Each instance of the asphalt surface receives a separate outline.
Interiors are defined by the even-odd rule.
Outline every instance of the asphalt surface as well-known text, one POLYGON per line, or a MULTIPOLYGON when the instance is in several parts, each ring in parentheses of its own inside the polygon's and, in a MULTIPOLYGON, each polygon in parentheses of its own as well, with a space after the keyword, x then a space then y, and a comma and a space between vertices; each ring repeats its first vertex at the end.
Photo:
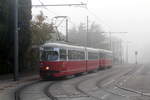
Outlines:
POLYGON ((149 80, 150 74, 150 66, 146 65, 116 65, 109 69, 97 71, 97 72, 83 74, 83 75, 71 77, 66 79, 57 80, 43 81, 34 82, 33 84, 29 84, 24 87, 25 88, 20 88, 19 93, 20 100, 150 100, 150 78, 149 80))

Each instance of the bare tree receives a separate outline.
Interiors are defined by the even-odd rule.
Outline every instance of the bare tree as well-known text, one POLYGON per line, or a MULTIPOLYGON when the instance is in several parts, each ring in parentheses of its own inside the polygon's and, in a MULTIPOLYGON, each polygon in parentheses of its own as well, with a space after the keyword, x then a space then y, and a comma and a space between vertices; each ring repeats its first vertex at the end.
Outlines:
POLYGON ((75 28, 77 27, 73 27, 69 32, 69 41, 74 43, 77 44, 84 46, 86 46, 87 43, 89 47, 99 48, 108 49, 108 44, 107 40, 108 42, 107 38, 108 39, 103 33, 102 34, 103 30, 100 26, 101 25, 96 24, 93 22, 90 26, 88 30, 89 30, 87 34, 86 27, 86 25, 84 23, 80 23, 79 27, 75 28))

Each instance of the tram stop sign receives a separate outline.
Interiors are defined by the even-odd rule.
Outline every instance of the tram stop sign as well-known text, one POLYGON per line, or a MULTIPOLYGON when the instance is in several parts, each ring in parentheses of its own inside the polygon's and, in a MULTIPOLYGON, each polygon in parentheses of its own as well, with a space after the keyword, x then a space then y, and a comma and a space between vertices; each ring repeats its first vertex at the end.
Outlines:
POLYGON ((139 52, 135 51, 135 55, 139 54, 137 53, 139 52))

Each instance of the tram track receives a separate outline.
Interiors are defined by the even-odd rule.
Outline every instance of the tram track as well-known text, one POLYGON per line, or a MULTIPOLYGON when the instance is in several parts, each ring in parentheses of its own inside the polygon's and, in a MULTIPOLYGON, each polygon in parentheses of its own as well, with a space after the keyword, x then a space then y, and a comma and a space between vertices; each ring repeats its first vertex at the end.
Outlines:
MULTIPOLYGON (((85 97, 89 98, 90 97, 96 100, 100 100, 100 99, 89 94, 85 91, 81 89, 80 89, 79 85, 83 82, 90 79, 94 77, 95 76, 89 76, 90 74, 87 75, 79 77, 74 77, 74 78, 70 80, 71 79, 68 80, 59 82, 59 84, 63 84, 61 83, 65 84, 63 82, 69 81, 73 81, 74 79, 78 82, 76 82, 73 84, 71 85, 74 86, 75 90, 79 92, 80 94, 81 95, 68 96, 71 94, 64 94, 67 96, 62 98, 77 98, 83 97, 87 98, 85 97)), ((60 98, 62 97, 58 97, 57 99, 57 96, 53 96, 55 95, 51 94, 50 89, 53 85, 56 85, 53 83, 51 84, 50 84, 46 87, 45 88, 45 94, 53 100, 59 100, 59 98, 60 98)), ((106 73, 105 72, 105 71, 101 73, 102 74, 106 73)), ((96 76, 100 76, 98 75, 100 74, 96 75, 96 76)), ((109 71, 108 69, 107 71, 109 71)))
POLYGON ((130 70, 132 71, 126 74, 124 74, 124 76, 128 76, 129 77, 124 77, 124 78, 118 81, 116 81, 115 85, 116 87, 125 91, 126 91, 138 94, 139 95, 150 97, 150 94, 147 94, 140 91, 135 90, 130 88, 124 87, 119 84, 122 80, 128 80, 126 79, 132 77, 132 75, 134 75, 138 70, 137 68, 135 72, 135 70, 130 70))
POLYGON ((50 90, 49 92, 50 87, 54 85, 55 84, 57 83, 55 82, 53 82, 51 83, 44 88, 44 92, 46 95, 48 97, 52 100, 58 100, 58 98, 51 94, 50 90))
MULTIPOLYGON (((94 99, 95 100, 101 100, 101 99, 97 97, 90 94, 79 87, 79 86, 81 83, 86 81, 94 77, 92 76, 87 76, 89 77, 84 76, 86 77, 81 79, 76 83, 74 85, 75 89, 81 93, 82 94, 83 94, 85 95, 81 97, 85 97, 89 98, 90 97, 94 99)), ((46 86, 44 91, 46 95, 50 98, 52 99, 50 100, 60 100, 58 98, 51 94, 49 90, 51 86, 53 86, 56 82, 49 84, 47 87, 46 86)), ((97 85, 101 83, 100 82, 104 81, 104 80, 109 78, 119 73, 117 72, 119 71, 114 71, 116 72, 113 72, 108 75, 103 76, 96 84, 96 86, 99 86, 97 85)), ((116 95, 122 96, 123 95, 115 94, 116 95)), ((76 98, 80 97, 81 96, 76 96, 76 98)), ((67 97, 65 98, 69 98, 71 97, 67 97)), ((131 71, 126 72, 128 73, 131 71)), ((101 88, 103 87, 98 87, 101 88)), ((99 76, 98 74, 97 76, 99 76)))
MULTIPOLYGON (((82 93, 88 97, 94 98, 96 100, 102 100, 100 98, 92 95, 88 93, 90 91, 87 92, 80 88, 79 85, 88 80, 91 80, 92 77, 86 77, 86 78, 81 80, 77 83, 75 85, 76 90, 77 90, 82 93)), ((112 73, 103 77, 103 79, 102 77, 100 81, 99 79, 99 82, 111 77, 119 71, 116 71, 112 73)), ((99 76, 98 74, 97 76, 99 76)), ((96 76, 96 78, 97 78, 97 77, 96 76)), ((98 83, 97 82, 97 84, 98 84, 98 83)))
POLYGON ((40 79, 39 81, 35 81, 22 86, 20 88, 16 89, 16 91, 14 93, 14 100, 21 100, 21 97, 20 96, 22 91, 26 88, 30 86, 38 83, 42 81, 40 79))
MULTIPOLYGON (((14 94, 15 99, 13 100, 22 100, 21 94, 23 95, 25 95, 21 93, 23 92, 26 90, 25 89, 32 87, 34 85, 42 84, 46 82, 47 82, 49 81, 45 81, 39 80, 40 81, 35 81, 21 87, 16 90, 14 94)), ((48 99, 49 98, 51 100, 58 100, 52 95, 50 95, 52 94, 48 92, 49 87, 55 84, 57 82, 49 82, 47 86, 46 84, 43 89, 42 88, 41 92, 42 90, 45 95, 45 97, 46 95, 48 99)))
POLYGON ((107 75, 102 78, 98 81, 97 80, 96 86, 100 89, 104 90, 106 92, 114 95, 123 97, 128 98, 128 96, 118 93, 112 92, 114 91, 109 91, 109 88, 108 90, 101 85, 101 81, 102 82, 106 79, 113 77, 116 75, 117 75, 116 79, 115 79, 112 81, 110 81, 111 84, 116 83, 117 79, 116 81, 117 77, 119 79, 123 76, 127 75, 132 72, 134 68, 133 69, 129 69, 131 70, 125 72, 124 74, 123 72, 123 75, 121 70, 120 73, 112 73, 109 75, 107 75))
MULTIPOLYGON (((60 81, 59 83, 60 85, 65 83, 62 83, 68 81, 74 81, 74 80, 78 81, 71 85, 74 86, 75 90, 81 93, 79 94, 81 95, 77 94, 79 95, 69 96, 70 94, 65 93, 66 97, 63 97, 64 98, 73 98, 88 97, 92 97, 92 96, 83 91, 79 88, 78 89, 77 84, 80 84, 81 81, 84 81, 88 79, 94 77, 92 76, 88 76, 84 75, 86 76, 75 77, 71 79, 63 81, 60 81)), ((58 97, 53 95, 52 93, 51 95, 50 89, 52 91, 50 88, 58 82, 55 82, 50 84, 46 87, 45 88, 45 94, 53 100, 59 100, 59 98, 63 98, 62 97, 58 97)), ((98 99, 96 98, 96 100, 100 100, 98 99)), ((64 90, 63 90, 64 92, 66 91, 64 90)))
MULTIPOLYGON (((100 89, 96 91, 98 91, 103 90, 108 93, 112 93, 111 94, 123 97, 128 98, 128 96, 121 94, 113 93, 115 92, 104 90, 106 89, 102 87, 101 83, 105 81, 109 81, 108 80, 113 78, 110 77, 117 77, 114 75, 119 75, 117 79, 118 80, 114 80, 116 81, 112 83, 116 83, 113 85, 117 87, 116 85, 118 82, 119 81, 123 79, 122 77, 129 76, 131 73, 132 75, 134 70, 135 72, 136 67, 135 67, 131 69, 126 71, 126 72, 122 74, 123 71, 117 69, 113 70, 109 70, 93 75, 88 74, 88 75, 77 77, 67 80, 63 81, 52 81, 45 85, 41 91, 43 92, 45 96, 51 100, 58 100, 62 97, 57 97, 56 95, 51 92, 54 91, 50 89, 54 89, 50 87, 57 87, 55 86, 58 82, 58 86, 59 85, 65 84, 62 82, 73 81, 75 78, 75 82, 71 85, 74 86, 75 90, 79 92, 80 93, 82 94, 80 95, 75 95, 71 97, 72 96, 68 96, 71 94, 66 94, 66 97, 63 98, 78 98, 82 97, 87 98, 91 98, 95 100, 102 100, 102 99, 96 96, 91 94, 90 91, 85 91, 82 87, 81 89, 80 84, 82 84, 82 83, 87 81, 89 80, 93 81, 91 79, 95 80, 96 79, 97 80, 95 85, 100 89), (103 73, 107 73, 106 72, 110 74, 105 74, 103 73), (93 79, 94 77, 95 79, 93 79), (102 77, 99 77, 100 76, 102 77)), ((27 88, 31 86, 32 88, 32 85, 41 84, 44 82, 42 81, 35 81, 37 82, 33 82, 24 86, 20 88, 15 91, 15 100, 22 100, 20 96, 22 92, 23 90, 24 92, 25 88, 27 88)), ((121 87, 120 88, 121 90, 121 87)))
POLYGON ((88 78, 80 80, 79 82, 75 84, 75 89, 81 93, 88 97, 91 97, 97 100, 101 100, 100 99, 96 97, 91 95, 87 92, 81 89, 79 86, 81 83, 86 81, 89 80, 89 76, 88 78))
MULTIPOLYGON (((134 89, 124 87, 119 84, 119 83, 123 83, 124 79, 125 81, 127 77, 128 78, 135 74, 139 69, 138 70, 136 66, 134 67, 130 70, 119 76, 117 80, 114 81, 114 86, 119 89, 125 91, 126 91, 126 93, 130 92, 129 93, 137 94, 137 96, 141 96, 150 97, 150 95, 148 94, 143 93, 139 91, 133 90, 134 89)), ((115 95, 127 98, 127 100, 131 100, 128 98, 133 97, 125 94, 117 93, 113 91, 102 87, 103 86, 97 85, 97 87, 102 89, 107 92, 112 94, 115 95)), ((134 94, 133 96, 135 96, 134 94)))
MULTIPOLYGON (((76 90, 87 96, 87 97, 91 97, 97 100, 102 100, 98 97, 94 96, 89 93, 87 93, 91 91, 85 92, 87 91, 85 91, 79 87, 79 85, 88 80, 91 80, 92 77, 87 77, 83 79, 76 83, 75 86, 76 90)), ((119 71, 117 70, 118 71, 114 70, 116 71, 110 72, 112 73, 108 72, 109 74, 102 76, 101 77, 99 81, 97 83, 96 81, 96 85, 98 88, 98 84, 99 84, 103 81, 107 79, 113 77, 111 76, 117 75, 119 71)), ((98 76, 100 75, 96 75, 96 79, 97 77, 98 76)), ((100 90, 102 87, 99 87, 100 90)), ((105 71, 104 73, 106 73, 105 71)), ((102 73, 101 72, 101 74, 102 74, 102 73)))

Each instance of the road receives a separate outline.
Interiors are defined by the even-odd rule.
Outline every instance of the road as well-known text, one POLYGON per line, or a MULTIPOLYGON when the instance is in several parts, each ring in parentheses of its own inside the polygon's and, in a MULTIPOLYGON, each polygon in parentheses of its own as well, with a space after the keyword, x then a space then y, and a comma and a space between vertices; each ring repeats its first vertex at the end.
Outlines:
POLYGON ((149 80, 150 74, 150 67, 146 65, 116 65, 112 67, 112 68, 90 73, 72 77, 65 79, 49 81, 42 81, 42 80, 34 82, 31 84, 25 85, 27 86, 20 88, 18 92, 17 90, 18 96, 18 100, 150 100, 150 78, 149 80))

